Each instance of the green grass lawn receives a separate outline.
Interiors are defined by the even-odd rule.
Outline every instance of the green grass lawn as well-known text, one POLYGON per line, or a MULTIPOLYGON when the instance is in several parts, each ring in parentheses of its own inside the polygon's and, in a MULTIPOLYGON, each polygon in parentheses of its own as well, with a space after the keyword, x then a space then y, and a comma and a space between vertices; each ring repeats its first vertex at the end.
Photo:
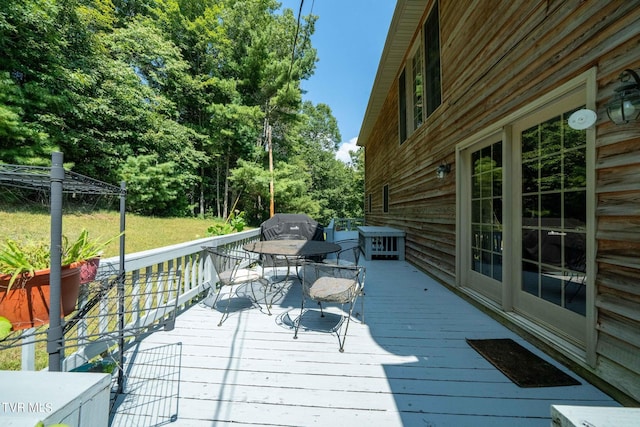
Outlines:
MULTIPOLYGON (((183 218, 161 218, 145 217, 132 214, 126 214, 125 250, 127 254, 207 237, 207 228, 217 222, 211 219, 183 218)), ((10 212, 0 210, 0 244, 8 237, 18 241, 28 239, 44 239, 48 241, 50 237, 50 216, 44 213, 10 212)), ((83 228, 89 229, 89 237, 94 238, 99 237, 106 240, 118 234, 120 229, 120 216, 118 212, 95 212, 90 214, 64 214, 62 231, 70 240, 75 239, 83 228)), ((105 250, 104 257, 116 256, 119 252, 119 239, 115 239, 105 250)))
MULTIPOLYGON (((207 228, 217 221, 192 218, 155 218, 126 214, 126 237, 125 250, 127 254, 170 245, 207 237, 207 228)), ((38 213, 0 210, 0 244, 4 244, 5 238, 11 238, 17 241, 28 239, 43 239, 47 242, 50 238, 50 216, 46 213, 38 213)), ((89 231, 89 237, 94 238, 99 237, 106 240, 120 233, 120 216, 118 212, 109 212, 105 211, 88 214, 80 214, 64 213, 63 218, 63 234, 71 240, 76 238, 84 227, 89 231)), ((0 349, 0 370, 19 370, 21 366, 21 348, 16 347, 7 349, 0 349)), ((48 361, 44 343, 37 343, 36 369, 45 368, 48 361)), ((119 239, 115 239, 105 250, 104 257, 118 256, 119 251, 119 239)))

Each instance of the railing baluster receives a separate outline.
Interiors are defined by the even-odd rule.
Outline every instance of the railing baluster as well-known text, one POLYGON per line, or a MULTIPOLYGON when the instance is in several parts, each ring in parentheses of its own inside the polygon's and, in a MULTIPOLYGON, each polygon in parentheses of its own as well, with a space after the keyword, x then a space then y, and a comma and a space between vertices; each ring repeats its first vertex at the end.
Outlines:
POLYGON ((144 294, 146 295, 144 309, 144 314, 150 311, 153 305, 153 300, 152 295, 149 290, 153 285, 153 267, 150 266, 146 268, 145 289, 146 287, 144 294))
POLYGON ((22 340, 22 350, 21 369, 24 370, 35 371, 35 331, 34 327, 29 329, 25 330, 22 340))

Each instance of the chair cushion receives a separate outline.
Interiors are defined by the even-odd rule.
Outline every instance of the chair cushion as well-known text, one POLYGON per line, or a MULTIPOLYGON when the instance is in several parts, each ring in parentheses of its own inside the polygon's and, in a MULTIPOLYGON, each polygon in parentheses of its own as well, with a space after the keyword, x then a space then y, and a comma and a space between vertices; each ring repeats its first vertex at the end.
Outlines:
POLYGON ((231 276, 233 271, 229 270, 224 271, 218 275, 219 282, 226 286, 249 282, 257 281, 261 279, 261 275, 257 272, 253 270, 247 269, 237 269, 233 278, 231 276))
POLYGON ((309 296, 316 301, 321 301, 341 303, 346 303, 351 301, 356 290, 357 282, 351 279, 335 277, 319 277, 309 289, 309 296))
POLYGON ((341 259, 339 260, 333 259, 326 259, 322 261, 327 264, 334 264, 348 266, 353 266, 357 265, 353 262, 348 260, 341 259))

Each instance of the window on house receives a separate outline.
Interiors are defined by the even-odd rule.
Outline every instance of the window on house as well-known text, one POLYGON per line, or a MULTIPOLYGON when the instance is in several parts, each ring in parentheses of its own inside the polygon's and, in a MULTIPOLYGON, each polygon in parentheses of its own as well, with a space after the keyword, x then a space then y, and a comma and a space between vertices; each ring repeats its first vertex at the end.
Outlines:
POLYGON ((399 133, 400 145, 406 140, 407 136, 407 126, 406 95, 406 85, 405 70, 403 70, 399 78, 399 133))
POLYGON ((372 195, 370 192, 368 195, 368 200, 367 205, 368 213, 371 213, 372 211, 372 195))
POLYGON ((438 2, 436 2, 427 19, 424 25, 425 65, 426 106, 426 116, 429 117, 441 103, 441 72, 440 49, 439 26, 439 19, 438 2))
POLYGON ((412 101, 412 113, 413 125, 412 130, 416 130, 423 122, 423 84, 422 61, 422 54, 421 47, 417 46, 415 54, 414 54, 411 62, 412 70, 412 91, 411 95, 412 101))
POLYGON ((420 127, 426 118, 430 116, 442 102, 441 89, 441 71, 438 3, 437 1, 424 24, 422 37, 419 37, 409 53, 409 58, 404 69, 398 78, 399 128, 399 139, 401 144, 406 140, 408 135, 420 127))
POLYGON ((388 213, 389 211, 389 190, 388 185, 385 185, 383 188, 383 211, 384 213, 388 213))

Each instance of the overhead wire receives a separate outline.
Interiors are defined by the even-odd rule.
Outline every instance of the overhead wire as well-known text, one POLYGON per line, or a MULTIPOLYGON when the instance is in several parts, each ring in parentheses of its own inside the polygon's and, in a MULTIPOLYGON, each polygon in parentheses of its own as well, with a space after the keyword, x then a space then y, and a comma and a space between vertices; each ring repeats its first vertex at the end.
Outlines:
POLYGON ((288 83, 290 82, 292 69, 295 58, 295 54, 297 42, 298 37, 300 28, 302 12, 304 1, 305 0, 301 0, 297 18, 297 24, 292 47, 291 58, 288 74, 288 83))

